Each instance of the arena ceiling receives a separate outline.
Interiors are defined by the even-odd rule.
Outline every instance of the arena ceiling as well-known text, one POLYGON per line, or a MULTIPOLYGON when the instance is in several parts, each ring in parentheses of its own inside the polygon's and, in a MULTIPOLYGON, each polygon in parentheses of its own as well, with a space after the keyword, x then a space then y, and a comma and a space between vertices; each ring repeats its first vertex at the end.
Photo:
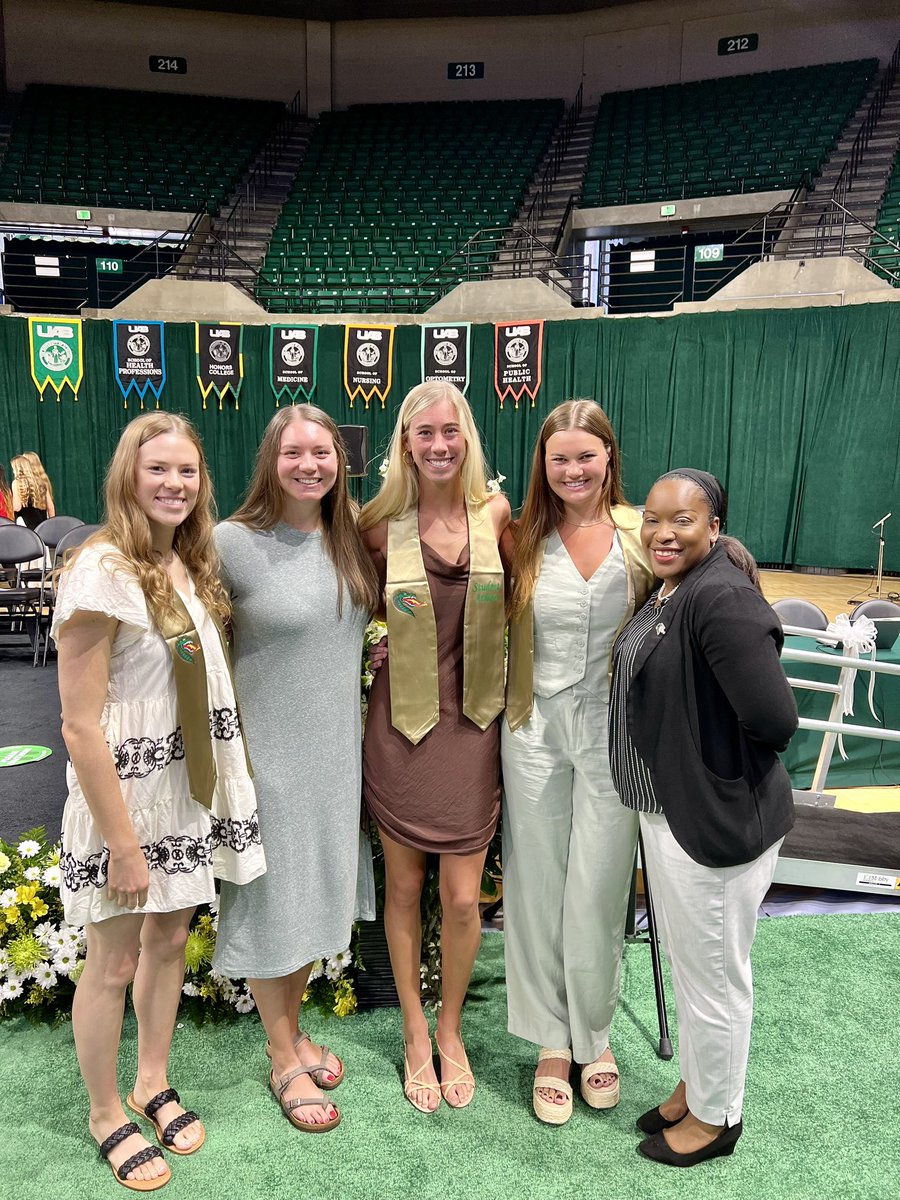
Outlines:
POLYGON ((164 7, 327 21, 429 18, 484 17, 495 19, 511 16, 527 16, 572 13, 621 6, 635 0, 313 0, 186 0, 105 0, 114 3, 128 3, 150 7, 164 7))

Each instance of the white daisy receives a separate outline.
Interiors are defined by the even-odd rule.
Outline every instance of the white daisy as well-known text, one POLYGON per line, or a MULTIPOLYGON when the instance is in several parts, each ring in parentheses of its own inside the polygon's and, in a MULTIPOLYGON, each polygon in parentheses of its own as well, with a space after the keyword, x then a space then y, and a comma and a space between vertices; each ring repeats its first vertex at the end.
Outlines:
POLYGON ((8 908, 13 906, 16 901, 16 888, 9 888, 0 893, 0 908, 8 908))
POLYGON ((239 995, 234 1002, 234 1006, 237 1012, 242 1013, 247 1013, 252 1011, 255 1007, 255 1003, 252 996, 248 995, 239 995))
POLYGON ((197 997, 200 993, 199 988, 194 984, 190 982, 185 982, 182 988, 182 993, 189 997, 197 997))
POLYGON ((325 965, 324 969, 324 973, 327 979, 331 981, 336 981, 341 975, 341 969, 333 958, 330 958, 325 965))
POLYGON ((78 964, 78 955, 72 950, 60 950, 54 956, 51 963, 52 968, 61 975, 69 977, 78 964))
POLYGON ((52 964, 48 963, 43 963, 33 971, 32 975, 36 983, 43 989, 50 989, 56 986, 58 982, 58 976, 52 964))
POLYGON ((32 866, 25 869, 23 874, 25 879, 29 882, 38 882, 41 878, 41 872, 40 868, 36 866, 32 866))
POLYGON ((47 887, 59 888, 61 881, 61 872, 58 865, 51 865, 44 870, 41 876, 43 882, 47 887))
POLYGON ((343 971, 352 966, 352 955, 349 947, 335 955, 332 961, 343 971))
POLYGON ((10 980, 0 986, 0 1000, 4 1001, 19 998, 22 994, 23 988, 21 983, 10 980))
POLYGON ((34 857, 40 853, 41 848, 39 842, 32 840, 24 840, 17 846, 17 851, 22 859, 29 859, 34 857))
POLYGON ((38 941, 45 945, 50 937, 56 930, 57 927, 51 922, 40 922, 34 928, 34 935, 38 941))
POLYGON ((321 960, 316 960, 312 965, 308 979, 310 983, 320 978, 323 974, 323 964, 321 960))
POLYGON ((59 950, 68 949, 70 945, 70 934, 69 927, 63 922, 49 934, 44 943, 51 949, 54 953, 59 950))

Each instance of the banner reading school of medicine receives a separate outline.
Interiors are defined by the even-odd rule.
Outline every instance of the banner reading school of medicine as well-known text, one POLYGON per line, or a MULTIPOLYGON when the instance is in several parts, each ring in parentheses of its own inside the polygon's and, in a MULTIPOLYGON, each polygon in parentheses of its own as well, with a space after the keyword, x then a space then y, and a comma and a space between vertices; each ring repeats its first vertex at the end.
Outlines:
POLYGON ((290 326, 274 325, 270 327, 269 352, 270 385, 275 395, 276 407, 280 407, 280 400, 286 395, 294 405, 301 396, 306 403, 311 403, 317 379, 318 326, 290 326))
POLYGON ((534 408, 537 393, 541 385, 543 320, 527 322, 515 322, 495 323, 495 386, 501 409, 506 398, 511 395, 517 409, 522 395, 528 395, 534 408))
POLYGON ((76 400, 83 375, 82 321, 78 319, 61 320, 56 318, 28 317, 30 373, 43 402, 45 389, 48 385, 54 390, 58 403, 63 386, 68 384, 76 400))
POLYGON ((470 323, 448 325, 444 324, 423 325, 421 336, 422 381, 443 381, 455 386, 465 395, 469 386, 470 366, 470 323))
POLYGON ((346 325, 345 329, 344 348, 344 384, 351 408, 357 395, 362 395, 367 410, 373 395, 378 397, 383 409, 392 384, 392 366, 394 333, 395 327, 386 325, 372 326, 346 325))
POLYGON ((244 375, 242 349, 242 325, 238 323, 221 322, 216 324, 205 324, 195 323, 195 343, 197 378, 203 400, 203 409, 212 390, 218 397, 220 411, 225 393, 230 389, 235 399, 235 407, 239 408, 238 399, 244 375))
POLYGON ((113 322, 113 352, 116 381, 123 395, 124 407, 128 408, 128 395, 133 388, 137 393, 143 411, 145 394, 149 391, 155 396, 157 409, 166 378, 165 351, 165 327, 161 321, 134 321, 118 320, 113 322))

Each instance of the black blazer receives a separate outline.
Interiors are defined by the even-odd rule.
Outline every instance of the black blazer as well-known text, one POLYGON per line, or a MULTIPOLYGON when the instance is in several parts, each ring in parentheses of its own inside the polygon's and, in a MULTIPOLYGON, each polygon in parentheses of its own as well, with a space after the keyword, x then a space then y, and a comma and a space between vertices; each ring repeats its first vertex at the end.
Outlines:
POLYGON ((698 863, 716 867, 736 865, 756 859, 792 827, 794 816, 791 782, 776 752, 785 748, 798 724, 796 704, 779 659, 784 637, 778 617, 743 572, 732 564, 721 542, 688 575, 660 612, 659 625, 647 635, 638 653, 626 708, 630 736, 651 773, 654 791, 678 844, 698 863))

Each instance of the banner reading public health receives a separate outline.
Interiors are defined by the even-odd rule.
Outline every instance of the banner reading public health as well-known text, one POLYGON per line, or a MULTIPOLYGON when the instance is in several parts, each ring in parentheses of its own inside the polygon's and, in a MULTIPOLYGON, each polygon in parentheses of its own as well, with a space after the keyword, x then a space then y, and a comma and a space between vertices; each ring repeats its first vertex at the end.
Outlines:
POLYGON ((288 397, 293 405, 300 398, 307 403, 311 403, 316 386, 317 374, 318 326, 288 326, 274 325, 270 327, 269 352, 269 367, 270 385, 275 395, 276 407, 280 407, 281 397, 288 397))
POLYGON ((113 322, 113 351, 116 380, 124 398, 124 408, 128 408, 128 397, 131 390, 136 391, 143 411, 145 394, 149 391, 155 396, 157 410, 166 378, 165 349, 165 327, 161 321, 135 321, 118 320, 113 322))
POLYGON ((464 395, 468 392, 470 371, 470 323, 448 325, 440 324, 422 326, 421 345, 422 381, 442 381, 456 386, 464 395))
POLYGON ((81 319, 68 319, 28 317, 30 373, 42 402, 48 385, 54 390, 58 403, 63 388, 67 383, 77 401, 83 374, 83 356, 82 323, 81 319))
POLYGON ((543 320, 527 322, 515 322, 495 323, 495 386, 501 409, 506 398, 511 395, 517 409, 522 395, 528 395, 534 407, 541 381, 542 359, 543 320))
POLYGON ((222 322, 215 324, 205 324, 195 323, 195 341, 197 377, 205 409, 208 396, 212 390, 218 397, 220 411, 225 393, 230 389, 235 399, 235 407, 239 408, 238 399, 244 376, 242 346, 243 327, 239 323, 222 322))
POLYGON ((345 329, 344 348, 344 385, 352 408, 355 397, 361 394, 367 410, 372 396, 377 396, 383 409, 392 383, 393 342, 395 326, 380 325, 376 326, 346 325, 345 329))

